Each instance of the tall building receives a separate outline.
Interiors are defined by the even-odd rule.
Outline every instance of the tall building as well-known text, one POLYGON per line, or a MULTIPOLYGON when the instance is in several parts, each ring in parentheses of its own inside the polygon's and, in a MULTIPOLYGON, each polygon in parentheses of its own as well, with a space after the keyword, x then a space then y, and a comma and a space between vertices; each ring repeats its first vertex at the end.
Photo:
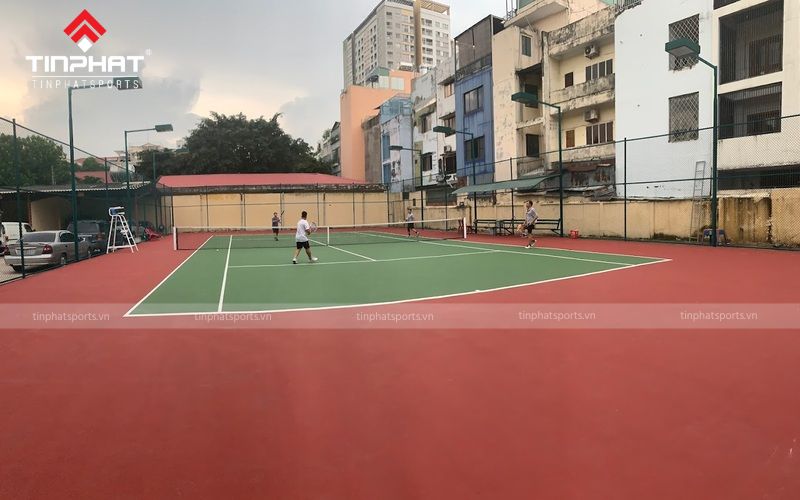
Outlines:
POLYGON ((389 71, 382 68, 378 68, 372 73, 367 86, 350 85, 342 93, 340 97, 340 165, 339 175, 356 180, 366 180, 369 170, 366 163, 367 144, 365 134, 369 129, 364 128, 364 123, 377 115, 380 105, 397 94, 410 94, 413 73, 404 71, 389 71))
POLYGON ((370 76, 377 69, 418 71, 435 67, 450 56, 450 6, 428 0, 382 0, 343 43, 343 62, 344 88, 353 85, 367 85, 370 76))

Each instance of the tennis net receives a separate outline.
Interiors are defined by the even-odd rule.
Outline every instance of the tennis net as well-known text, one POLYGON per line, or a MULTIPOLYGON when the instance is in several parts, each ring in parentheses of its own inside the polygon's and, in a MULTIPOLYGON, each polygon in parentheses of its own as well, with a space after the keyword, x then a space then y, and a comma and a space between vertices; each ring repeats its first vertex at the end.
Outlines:
MULTIPOLYGON (((415 221, 410 231, 406 222, 379 223, 373 224, 321 226, 309 237, 312 245, 335 246, 369 244, 384 244, 412 242, 423 240, 446 240, 467 238, 464 218, 415 221)), ((176 250, 189 250, 208 249, 215 250, 263 248, 295 248, 296 227, 249 227, 173 227, 173 245, 176 250)))

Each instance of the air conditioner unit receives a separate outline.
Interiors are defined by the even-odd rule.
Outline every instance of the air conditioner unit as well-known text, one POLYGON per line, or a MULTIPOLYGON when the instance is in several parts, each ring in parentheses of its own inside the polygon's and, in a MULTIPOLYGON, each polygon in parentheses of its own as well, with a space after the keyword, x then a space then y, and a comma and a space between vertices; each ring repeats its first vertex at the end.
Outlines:
POLYGON ((453 147, 448 145, 444 146, 444 152, 447 153, 451 153, 453 151, 453 147))
POLYGON ((584 113, 584 117, 585 121, 590 122, 595 122, 599 121, 600 117, 599 109, 593 108, 588 110, 584 113))
POLYGON ((586 57, 591 59, 599 56, 600 54, 599 47, 596 45, 592 44, 585 47, 585 55, 586 57))
POLYGON ((446 181, 446 177, 444 174, 440 173, 436 175, 436 182, 442 184, 440 183, 444 183, 446 181))
POLYGON ((458 182, 456 174, 448 174, 445 180, 448 186, 452 188, 457 186, 458 182))

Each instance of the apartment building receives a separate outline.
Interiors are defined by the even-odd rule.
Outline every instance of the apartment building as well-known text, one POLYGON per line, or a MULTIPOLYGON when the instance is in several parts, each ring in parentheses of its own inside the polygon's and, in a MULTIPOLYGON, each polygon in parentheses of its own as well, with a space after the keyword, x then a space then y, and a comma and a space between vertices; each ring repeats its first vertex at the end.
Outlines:
MULTIPOLYGON (((598 73, 592 74, 588 69, 589 79, 599 78, 599 64, 595 60, 603 49, 605 58, 613 55, 613 22, 608 30, 608 17, 613 15, 606 2, 598 0, 518 0, 504 22, 505 29, 493 37, 493 64, 496 180, 501 181, 519 177, 539 175, 557 167, 558 156, 545 153, 558 150, 558 122, 556 109, 540 105, 512 102, 511 96, 520 92, 536 95, 541 101, 561 106, 565 122, 570 128, 570 136, 582 132, 585 107, 601 104, 602 97, 592 97, 596 92, 585 85, 583 66, 595 66, 598 73), (588 55, 584 52, 589 45, 594 47, 588 55)), ((567 129, 565 125, 561 144, 566 148, 567 129)), ((573 148, 581 141, 573 139, 573 148)))
MULTIPOLYGON (((613 185, 615 170, 615 66, 614 25, 617 11, 612 8, 605 8, 562 28, 544 33, 542 100, 561 107, 561 140, 566 185, 571 189, 603 188, 613 185)), ((549 150, 541 159, 543 167, 551 169, 557 165, 558 131, 557 115, 547 108, 546 144, 549 150)), ((523 163, 521 168, 537 166, 523 163)))
MULTIPOLYGON (((800 161, 800 127, 797 119, 779 119, 800 113, 800 94, 797 90, 800 72, 800 2, 785 0, 689 0, 678 2, 643 0, 640 4, 627 9, 618 16, 615 27, 616 37, 617 139, 661 135, 653 139, 629 142, 625 148, 628 160, 626 173, 617 165, 617 178, 627 175, 629 196, 654 197, 692 197, 697 195, 694 182, 654 182, 709 177, 713 156, 713 70, 694 57, 676 58, 664 52, 664 43, 680 38, 689 38, 700 45, 702 57, 719 68, 719 189, 774 187, 782 172, 796 172, 800 161)), ((617 145, 617 156, 623 155, 623 145, 617 145)), ((701 194, 708 195, 709 186, 706 182, 701 194)))
POLYGON ((420 71, 434 67, 450 56, 450 7, 444 4, 427 0, 382 0, 350 35, 343 41, 343 64, 344 88, 353 85, 365 85, 373 71, 378 68, 393 70, 420 71))
POLYGON ((455 105, 455 127, 459 132, 457 140, 457 174, 460 185, 488 183, 494 181, 494 102, 492 69, 493 59, 493 40, 495 35, 504 29, 503 20, 495 16, 487 16, 455 38, 456 56, 454 83, 455 105))
POLYGON ((363 126, 365 122, 378 115, 380 105, 397 94, 411 94, 411 84, 414 74, 406 71, 392 71, 382 68, 378 68, 370 74, 367 84, 363 86, 351 85, 342 92, 340 99, 340 176, 358 180, 366 180, 365 130, 363 126))
POLYGON ((414 171, 414 154, 412 146, 412 125, 413 107, 410 95, 397 95, 383 103, 380 107, 380 111, 382 182, 389 185, 391 192, 413 191, 419 183, 415 180, 414 171), (396 150, 398 146, 402 150, 396 150))
POLYGON ((418 186, 428 187, 446 184, 448 173, 455 176, 455 135, 446 136, 432 131, 435 126, 446 123, 452 128, 455 115, 455 106, 453 81, 454 71, 454 59, 450 58, 425 74, 415 79, 412 84, 413 88, 411 96, 414 112, 413 146, 415 150, 414 161, 414 174, 418 186))
POLYGON ((340 139, 341 135, 340 130, 340 124, 337 120, 331 128, 326 131, 318 145, 318 153, 319 159, 330 164, 332 168, 331 173, 334 175, 340 175, 340 139))

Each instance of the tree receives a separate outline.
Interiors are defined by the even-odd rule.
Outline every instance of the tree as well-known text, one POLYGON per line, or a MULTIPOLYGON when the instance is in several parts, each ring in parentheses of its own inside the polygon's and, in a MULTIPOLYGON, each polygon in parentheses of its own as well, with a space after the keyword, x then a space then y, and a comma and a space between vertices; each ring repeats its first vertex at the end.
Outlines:
POLYGON ((76 164, 76 171, 105 171, 105 165, 100 163, 98 160, 93 157, 88 157, 83 161, 81 165, 76 164))
MULTIPOLYGON (((280 113, 267 120, 262 117, 250 121, 244 114, 230 115, 212 113, 210 118, 203 119, 186 139, 185 147, 180 151, 165 151, 157 154, 157 175, 182 174, 231 173, 308 172, 330 172, 330 166, 316 159, 310 146, 304 140, 293 138, 284 132, 278 122, 280 113)), ((144 154, 136 168, 137 172, 147 179, 152 179, 152 155, 144 154)))
MULTIPOLYGON (((17 142, 20 161, 20 186, 60 184, 68 182, 70 178, 69 164, 61 147, 52 141, 36 135, 27 137, 18 137, 17 142)), ((13 135, 0 134, 0 185, 9 186, 16 186, 17 180, 17 174, 14 161, 14 152, 13 135)))

